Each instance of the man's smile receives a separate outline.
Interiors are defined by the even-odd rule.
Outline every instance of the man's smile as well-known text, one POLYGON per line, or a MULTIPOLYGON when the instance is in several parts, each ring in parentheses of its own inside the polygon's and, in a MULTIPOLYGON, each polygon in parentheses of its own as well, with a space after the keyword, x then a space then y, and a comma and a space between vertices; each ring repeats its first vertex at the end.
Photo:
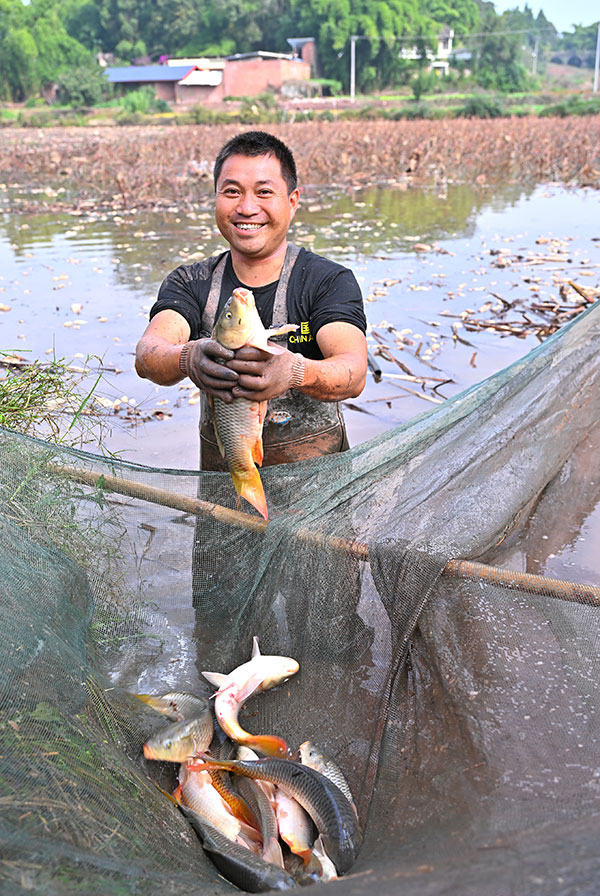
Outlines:
POLYGON ((239 229, 247 231, 254 231, 259 229, 264 225, 261 223, 236 222, 235 222, 234 221, 234 225, 239 229))

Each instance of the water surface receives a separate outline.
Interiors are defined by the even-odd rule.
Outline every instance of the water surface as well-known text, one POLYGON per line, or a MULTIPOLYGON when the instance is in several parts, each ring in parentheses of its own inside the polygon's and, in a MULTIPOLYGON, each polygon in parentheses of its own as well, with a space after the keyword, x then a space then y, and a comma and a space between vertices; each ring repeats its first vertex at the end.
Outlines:
MULTIPOLYGON (((383 376, 377 383, 371 374, 361 398, 345 404, 350 440, 354 445, 406 420, 507 366, 540 342, 533 329, 521 338, 489 329, 467 332, 463 323, 471 317, 499 316, 504 303, 517 303, 503 319, 523 324, 523 304, 561 301, 561 288, 569 279, 592 291, 600 286, 600 194, 587 189, 567 190, 553 184, 526 189, 512 184, 502 188, 454 186, 438 190, 369 189, 342 193, 304 191, 291 239, 353 268, 366 298, 370 351, 383 376), (374 354, 387 348, 388 358, 374 354), (510 262, 499 268, 499 256, 510 262)), ((32 359, 54 356, 81 364, 89 356, 100 358, 105 372, 100 392, 118 408, 107 447, 134 461, 148 465, 192 469, 197 466, 197 391, 188 382, 167 389, 139 379, 133 368, 135 347, 162 279, 173 267, 219 251, 225 246, 214 225, 212 201, 188 215, 175 208, 165 213, 0 215, 0 294, 1 348, 32 359)), ((585 550, 587 581, 600 570, 586 555, 599 532, 597 498, 592 494, 577 535, 573 533, 562 563, 562 548, 552 551, 552 574, 560 575, 585 550)))

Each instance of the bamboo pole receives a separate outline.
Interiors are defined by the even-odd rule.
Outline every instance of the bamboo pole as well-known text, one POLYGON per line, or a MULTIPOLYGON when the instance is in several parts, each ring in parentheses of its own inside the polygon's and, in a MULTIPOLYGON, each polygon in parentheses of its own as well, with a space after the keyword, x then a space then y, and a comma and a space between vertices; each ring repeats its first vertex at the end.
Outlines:
MULTIPOLYGON (((259 533, 264 533, 268 524, 265 520, 244 512, 233 510, 217 504, 102 473, 61 466, 51 466, 51 471, 75 481, 95 487, 99 485, 106 490, 199 516, 208 516, 220 522, 259 533)), ((511 570, 462 559, 452 559, 447 562, 442 575, 460 579, 478 579, 489 583, 574 602, 600 606, 600 587, 550 578, 511 570)), ((298 529, 295 535, 305 541, 311 541, 316 544, 325 542, 330 546, 349 553, 357 559, 368 563, 369 558, 368 545, 335 536, 328 536, 305 529, 298 529)))

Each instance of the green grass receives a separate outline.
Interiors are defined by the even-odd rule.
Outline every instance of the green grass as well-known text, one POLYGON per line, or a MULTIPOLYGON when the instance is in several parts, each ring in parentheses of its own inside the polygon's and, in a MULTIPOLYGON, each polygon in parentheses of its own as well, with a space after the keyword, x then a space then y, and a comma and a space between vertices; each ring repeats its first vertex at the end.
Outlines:
POLYGON ((0 426, 15 432, 41 438, 53 443, 71 446, 81 446, 91 441, 101 446, 104 427, 105 413, 101 407, 95 403, 95 393, 102 376, 101 372, 91 387, 83 387, 90 370, 71 366, 63 360, 21 362, 8 351, 0 349, 0 370, 4 369, 4 376, 0 381, 0 426))

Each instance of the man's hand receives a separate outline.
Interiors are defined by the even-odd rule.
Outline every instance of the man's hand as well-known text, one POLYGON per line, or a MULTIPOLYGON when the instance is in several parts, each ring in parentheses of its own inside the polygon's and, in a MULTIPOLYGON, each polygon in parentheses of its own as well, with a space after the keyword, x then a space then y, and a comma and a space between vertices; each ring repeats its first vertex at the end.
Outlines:
POLYGON ((239 377, 237 371, 225 365, 234 358, 234 352, 222 346, 215 339, 204 338, 190 342, 185 366, 188 377, 203 391, 228 403, 233 400, 232 388, 237 384, 239 377))
POLYGON ((264 401, 277 397, 289 389, 292 375, 292 368, 296 355, 285 349, 279 354, 272 355, 257 348, 245 346, 236 351, 234 359, 228 362, 226 366, 238 375, 238 381, 232 390, 233 398, 244 398, 254 401, 264 401))

